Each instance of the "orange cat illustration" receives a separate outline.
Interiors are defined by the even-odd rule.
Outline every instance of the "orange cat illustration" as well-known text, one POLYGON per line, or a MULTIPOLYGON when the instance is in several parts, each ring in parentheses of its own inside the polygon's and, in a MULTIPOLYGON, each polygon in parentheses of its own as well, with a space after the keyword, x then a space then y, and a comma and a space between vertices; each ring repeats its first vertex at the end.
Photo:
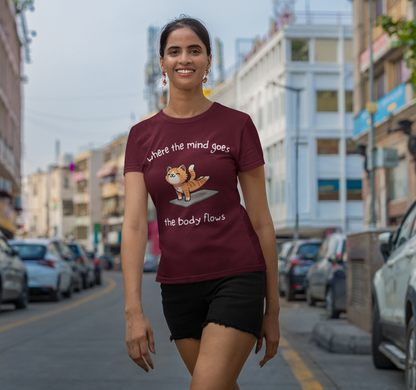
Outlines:
POLYGON ((167 167, 166 181, 173 186, 175 190, 179 200, 181 200, 185 195, 185 201, 190 201, 191 197, 190 193, 198 189, 207 182, 210 176, 202 176, 195 180, 196 174, 194 168, 194 164, 191 164, 188 169, 190 174, 190 177, 188 181, 188 175, 186 171, 186 167, 183 163, 179 168, 173 168, 169 166, 167 167))

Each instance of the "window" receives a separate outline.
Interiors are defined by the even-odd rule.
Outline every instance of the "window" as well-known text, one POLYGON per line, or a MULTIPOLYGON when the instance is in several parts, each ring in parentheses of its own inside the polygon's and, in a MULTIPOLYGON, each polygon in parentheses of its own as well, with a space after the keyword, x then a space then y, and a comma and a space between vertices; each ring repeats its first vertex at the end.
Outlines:
POLYGON ((319 201, 334 200, 339 200, 339 180, 318 180, 318 199, 319 201))
POLYGON ((315 62, 337 62, 337 40, 333 39, 315 39, 315 62))
POLYGON ((339 140, 337 139, 317 139, 317 154, 320 155, 337 155, 339 152, 339 140))
POLYGON ((307 40, 297 40, 293 39, 295 40, 291 40, 291 60, 294 61, 309 61, 309 41, 307 40))
POLYGON ((63 214, 64 216, 68 216, 73 215, 73 201, 71 200, 63 200, 62 202, 63 214))
POLYGON ((353 62, 353 53, 352 40, 348 39, 347 39, 345 40, 344 41, 344 62, 353 62))
POLYGON ((69 180, 66 176, 64 179, 64 188, 67 189, 69 188, 69 180))
POLYGON ((87 170, 87 161, 85 158, 84 160, 78 161, 76 164, 76 169, 77 173, 79 171, 83 171, 87 170))
POLYGON ((88 238, 87 233, 87 226, 77 226, 75 230, 75 233, 76 239, 86 239, 88 238))
POLYGON ((408 180, 407 179, 407 166, 405 158, 400 158, 399 162, 397 167, 390 169, 389 175, 390 191, 390 200, 394 200, 407 198, 408 194, 407 185, 408 180))
POLYGON ((88 182, 86 180, 82 180, 78 182, 77 183, 77 192, 79 193, 83 193, 88 191, 88 182))
POLYGON ((76 217, 83 216, 87 216, 88 214, 88 204, 84 203, 80 203, 82 204, 76 204, 75 209, 75 215, 76 217))
POLYGON ((401 226, 400 227, 397 238, 395 242, 395 246, 396 248, 402 245, 409 238, 410 232, 413 226, 416 214, 416 207, 413 207, 406 217, 405 218, 401 226))
POLYGON ((375 3, 376 3, 375 5, 376 15, 376 19, 382 15, 383 13, 383 1, 385 0, 376 0, 375 3))
POLYGON ((353 112, 353 91, 345 91, 345 111, 348 112, 353 112))
POLYGON ((279 109, 280 107, 279 102, 279 98, 280 97, 276 96, 274 98, 274 118, 276 119, 278 118, 280 114, 279 109))
POLYGON ((374 85, 374 97, 376 101, 385 95, 385 81, 384 72, 376 77, 375 76, 374 85))
POLYGON ((346 139, 346 154, 349 155, 358 154, 357 150, 355 149, 355 145, 352 139, 346 139))
POLYGON ((282 196, 282 203, 285 203, 286 201, 286 184, 285 179, 283 179, 281 184, 282 196))
POLYGON ((338 110, 338 92, 336 91, 316 91, 317 101, 317 111, 320 112, 337 112, 338 110))
POLYGON ((362 200, 362 181, 363 180, 360 179, 356 180, 347 180, 347 185, 346 183, 347 191, 347 201, 352 200, 362 200))
POLYGON ((281 201, 280 183, 280 182, 277 178, 276 180, 275 185, 275 203, 279 204, 281 201))

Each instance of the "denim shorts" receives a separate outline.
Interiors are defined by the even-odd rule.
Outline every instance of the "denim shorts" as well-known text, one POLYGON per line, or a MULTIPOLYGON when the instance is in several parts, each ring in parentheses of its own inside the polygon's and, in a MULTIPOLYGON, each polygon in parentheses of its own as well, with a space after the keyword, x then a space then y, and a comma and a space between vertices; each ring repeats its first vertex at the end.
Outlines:
POLYGON ((210 322, 250 333, 259 339, 263 320, 264 302, 266 287, 266 271, 261 271, 238 274, 211 280, 181 284, 161 284, 163 311, 171 334, 170 339, 175 340, 187 338, 201 339, 203 328, 210 322))

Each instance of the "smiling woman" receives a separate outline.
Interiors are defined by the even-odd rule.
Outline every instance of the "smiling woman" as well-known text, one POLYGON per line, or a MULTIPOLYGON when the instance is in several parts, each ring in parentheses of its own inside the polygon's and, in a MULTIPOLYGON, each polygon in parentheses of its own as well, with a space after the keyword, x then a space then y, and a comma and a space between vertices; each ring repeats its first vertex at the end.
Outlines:
POLYGON ((152 329, 143 312, 141 300, 141 286, 148 230, 147 215, 148 193, 153 198, 157 212, 161 254, 156 281, 161 283, 163 310, 173 340, 192 377, 191 390, 239 390, 237 380, 241 370, 257 341, 256 353, 260 351, 264 338, 266 342, 265 355, 259 363, 261 367, 276 354, 279 342, 279 304, 277 284, 277 251, 273 225, 267 203, 262 149, 256 128, 248 115, 212 102, 203 95, 203 87, 210 70, 212 58, 208 31, 200 21, 190 18, 179 18, 168 24, 163 30, 160 40, 160 65, 164 78, 169 77, 169 103, 161 112, 131 128, 127 144, 125 158, 125 211, 122 232, 121 258, 125 291, 126 341, 128 352, 133 361, 146 371, 154 367, 150 352, 156 353, 152 329), (238 178, 245 201, 246 209, 241 206, 237 183, 238 178))

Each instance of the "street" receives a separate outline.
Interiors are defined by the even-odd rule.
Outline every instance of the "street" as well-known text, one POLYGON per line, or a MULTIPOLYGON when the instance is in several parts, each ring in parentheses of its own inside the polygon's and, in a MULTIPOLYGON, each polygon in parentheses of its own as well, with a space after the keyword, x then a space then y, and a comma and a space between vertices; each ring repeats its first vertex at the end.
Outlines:
MULTIPOLYGON (((153 359, 156 368, 147 374, 135 365, 127 355, 124 339, 125 330, 124 319, 124 295, 121 272, 106 272, 103 284, 57 303, 39 301, 30 303, 27 310, 15 310, 12 305, 3 305, 0 317, 0 386, 2 390, 63 390, 76 388, 80 390, 109 389, 184 390, 189 388, 190 377, 176 350, 175 345, 169 341, 169 332, 163 318, 159 284, 154 282, 155 274, 144 274, 144 310, 154 329, 157 355, 153 359)), ((369 389, 392 390, 405 388, 403 372, 397 370, 385 371, 377 370, 373 367, 371 355, 348 355, 332 354, 318 347, 311 339, 312 326, 323 317, 325 312, 323 307, 308 307, 303 299, 289 304, 282 298, 281 323, 282 337, 278 355, 262 369, 257 365, 262 356, 251 354, 238 381, 242 390, 256 389, 271 390, 369 389)))

